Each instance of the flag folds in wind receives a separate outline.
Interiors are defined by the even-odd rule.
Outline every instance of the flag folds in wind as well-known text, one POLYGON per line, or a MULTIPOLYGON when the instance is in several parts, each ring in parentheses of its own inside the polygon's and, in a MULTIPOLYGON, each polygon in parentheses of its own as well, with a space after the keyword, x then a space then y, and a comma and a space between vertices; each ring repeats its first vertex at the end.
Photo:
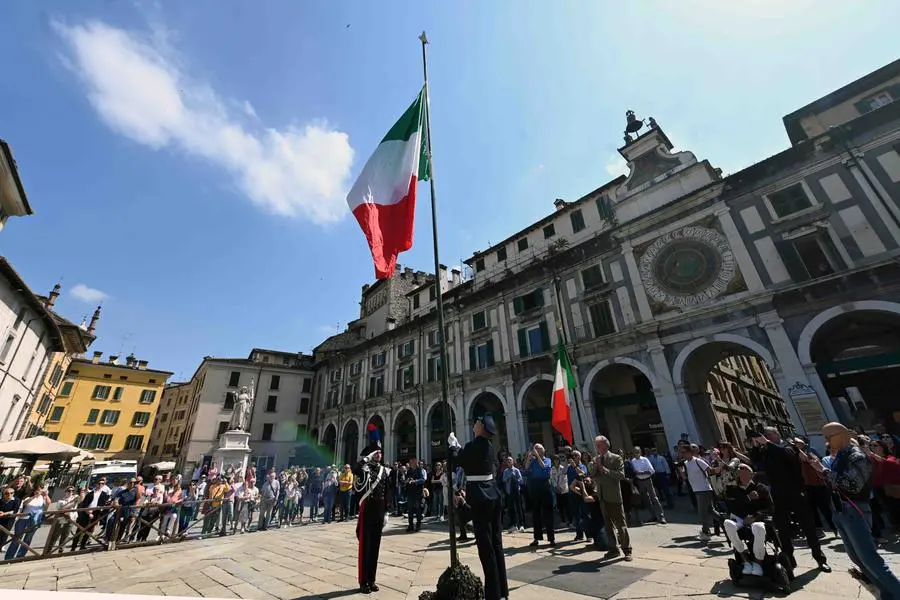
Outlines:
POLYGON ((388 279, 395 271, 398 254, 412 248, 417 181, 428 179, 429 173, 424 130, 427 117, 427 103, 426 90, 424 86, 419 95, 389 131, 367 162, 347 197, 348 204, 366 237, 372 254, 377 279, 388 279))
POLYGON ((574 444, 573 429, 570 410, 570 390, 575 388, 576 383, 563 342, 559 341, 557 353, 557 363, 553 389, 551 426, 559 432, 570 445, 574 444))

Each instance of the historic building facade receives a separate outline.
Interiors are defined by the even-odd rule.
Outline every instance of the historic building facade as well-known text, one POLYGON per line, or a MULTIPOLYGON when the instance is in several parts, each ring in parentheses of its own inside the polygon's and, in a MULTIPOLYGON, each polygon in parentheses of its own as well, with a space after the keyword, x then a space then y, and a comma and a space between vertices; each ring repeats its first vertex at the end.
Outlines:
MULTIPOLYGON (((815 438, 826 420, 895 426, 899 416, 890 390, 900 384, 900 144, 900 102, 884 101, 899 98, 899 60, 785 117, 792 147, 728 177, 690 152, 677 152, 654 118, 645 123, 629 111, 622 154, 630 172, 571 202, 556 200, 554 213, 465 261, 473 273, 464 283, 443 273, 451 412, 450 426, 464 440, 470 436, 471 417, 488 410, 498 419, 500 446, 516 454, 538 440, 548 446, 560 442, 549 423, 555 347, 561 336, 569 351, 579 384, 575 400, 575 439, 582 444, 601 431, 619 448, 635 444, 668 448, 683 436, 709 444, 721 439, 743 442, 745 425, 770 424, 815 438), (741 360, 760 373, 754 380, 744 374, 741 360)), ((440 363, 433 295, 424 275, 401 270, 391 279, 363 287, 360 318, 317 348, 316 422, 319 441, 345 460, 356 454, 370 422, 382 429, 389 460, 416 454, 432 460, 442 455, 447 431, 440 402, 440 363)))

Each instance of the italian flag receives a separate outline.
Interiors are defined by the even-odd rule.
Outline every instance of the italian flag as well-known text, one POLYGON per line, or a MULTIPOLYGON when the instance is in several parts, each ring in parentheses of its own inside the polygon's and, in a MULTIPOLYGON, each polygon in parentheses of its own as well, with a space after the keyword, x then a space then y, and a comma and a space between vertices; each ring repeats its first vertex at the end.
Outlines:
POLYGON ((553 428, 557 430, 570 445, 574 444, 572 423, 570 411, 569 390, 575 388, 576 382, 570 366, 564 344, 560 339, 557 352, 557 360, 552 399, 552 414, 551 423, 553 428))
POLYGON ((366 237, 372 254, 377 279, 388 279, 395 271, 398 254, 412 248, 417 181, 428 179, 429 171, 424 131, 427 114, 426 88, 424 86, 419 95, 384 137, 367 162, 347 197, 348 204, 366 237))

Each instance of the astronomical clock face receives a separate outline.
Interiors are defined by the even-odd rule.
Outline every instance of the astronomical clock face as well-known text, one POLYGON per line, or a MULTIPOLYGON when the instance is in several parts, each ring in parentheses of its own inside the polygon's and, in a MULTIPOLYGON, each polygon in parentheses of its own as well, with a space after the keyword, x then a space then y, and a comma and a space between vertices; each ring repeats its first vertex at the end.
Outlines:
POLYGON ((725 238, 713 229, 691 226, 661 236, 650 245, 640 259, 639 270, 647 293, 655 301, 673 307, 693 306, 706 303, 724 292, 736 273, 733 254, 725 238))

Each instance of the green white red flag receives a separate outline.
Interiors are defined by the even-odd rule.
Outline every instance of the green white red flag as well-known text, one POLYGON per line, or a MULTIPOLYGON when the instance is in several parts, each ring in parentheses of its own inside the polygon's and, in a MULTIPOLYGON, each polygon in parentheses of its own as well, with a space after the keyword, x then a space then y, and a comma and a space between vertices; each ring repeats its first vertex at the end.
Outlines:
POLYGON ((559 432, 570 445, 574 444, 573 431, 570 409, 570 390, 575 388, 576 383, 563 342, 561 339, 558 345, 556 371, 554 381, 552 400, 552 411, 551 424, 553 428, 559 432))
POLYGON ((424 87, 417 98, 388 132, 367 162, 347 197, 348 204, 366 237, 372 254, 377 279, 388 279, 395 271, 398 254, 412 248, 417 181, 429 179, 429 169, 424 130, 427 117, 427 102, 426 91, 424 87))

